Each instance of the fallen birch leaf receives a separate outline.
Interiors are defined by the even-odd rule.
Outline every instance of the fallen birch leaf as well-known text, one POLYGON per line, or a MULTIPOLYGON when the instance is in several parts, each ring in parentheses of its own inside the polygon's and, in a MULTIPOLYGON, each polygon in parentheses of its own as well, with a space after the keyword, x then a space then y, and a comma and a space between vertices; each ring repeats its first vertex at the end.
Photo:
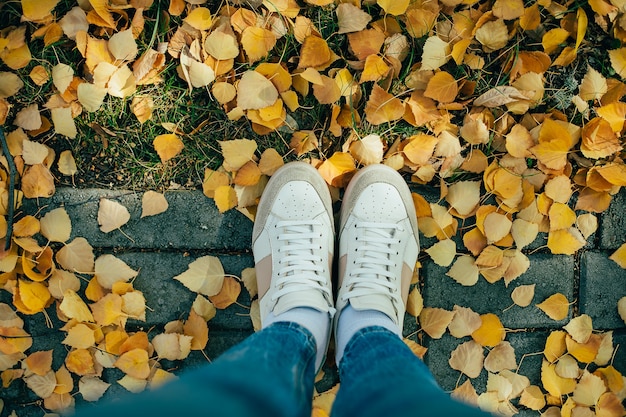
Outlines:
POLYGON ((142 211, 141 218, 149 216, 153 216, 165 212, 168 208, 168 204, 167 200, 164 195, 155 191, 149 190, 144 193, 142 197, 142 211))
POLYGON ((127 223, 130 219, 130 214, 127 208, 115 201, 101 197, 99 204, 99 208, 97 217, 100 230, 105 233, 108 233, 119 228, 127 223))

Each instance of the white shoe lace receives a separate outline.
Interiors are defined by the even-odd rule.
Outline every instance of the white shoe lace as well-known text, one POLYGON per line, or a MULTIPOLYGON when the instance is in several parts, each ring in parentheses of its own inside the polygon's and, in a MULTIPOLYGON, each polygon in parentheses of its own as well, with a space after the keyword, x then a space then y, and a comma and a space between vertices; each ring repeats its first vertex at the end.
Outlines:
POLYGON ((342 295, 342 300, 346 301, 352 298, 375 293, 389 295, 396 310, 402 301, 397 285, 393 281, 399 278, 394 270, 398 265, 391 259, 391 255, 398 255, 396 245, 401 244, 401 240, 396 237, 396 233, 404 230, 400 225, 393 223, 357 222, 353 227, 364 230, 356 238, 358 245, 354 249, 359 255, 354 260, 355 266, 349 269, 348 277, 350 284, 350 290, 342 295))
POLYGON ((319 229, 323 226, 321 222, 313 220, 291 220, 277 222, 275 227, 283 230, 276 239, 286 242, 277 249, 280 255, 278 263, 281 267, 277 272, 276 284, 279 289, 272 295, 272 301, 276 301, 284 295, 300 291, 319 290, 327 301, 331 299, 331 295, 327 279, 324 275, 328 266, 327 262, 315 252, 323 250, 320 240, 324 238, 319 229))

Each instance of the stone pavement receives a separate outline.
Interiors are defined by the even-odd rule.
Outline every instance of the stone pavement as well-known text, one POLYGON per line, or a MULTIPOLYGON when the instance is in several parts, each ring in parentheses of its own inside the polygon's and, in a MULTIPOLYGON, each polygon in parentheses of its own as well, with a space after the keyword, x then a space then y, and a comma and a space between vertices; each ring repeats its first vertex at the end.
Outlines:
MULTIPOLYGON (((251 247, 252 222, 235 210, 220 215, 212 202, 199 191, 170 191, 165 194, 170 208, 160 215, 140 219, 142 193, 96 189, 81 190, 60 188, 52 198, 24 202, 23 212, 28 214, 43 213, 60 206, 65 207, 72 221, 72 237, 85 237, 93 247, 96 254, 112 253, 140 272, 134 282, 134 287, 144 292, 149 310, 146 314, 146 322, 129 322, 126 328, 145 329, 161 328, 165 323, 184 317, 188 314, 195 295, 172 278, 186 270, 189 263, 199 256, 214 255, 220 259, 227 274, 239 276, 244 268, 253 266, 251 247), (118 230, 105 234, 99 230, 97 222, 98 203, 101 197, 113 199, 128 207, 132 218, 123 228, 124 234, 118 230)), ((450 309, 456 304, 468 307, 479 313, 497 312, 508 331, 506 339, 514 346, 521 373, 537 384, 540 378, 541 355, 531 355, 542 351, 548 333, 563 326, 575 314, 586 313, 592 317, 595 330, 614 330, 614 344, 620 346, 612 364, 626 376, 626 326, 617 314, 616 305, 618 299, 626 295, 626 272, 607 258, 626 238, 626 192, 621 192, 614 200, 609 210, 600 216, 600 229, 589 239, 590 243, 575 256, 549 255, 541 246, 545 245, 545 235, 538 238, 529 249, 530 269, 507 289, 501 281, 491 285, 481 278, 475 286, 463 287, 445 275, 446 269, 435 265, 423 251, 420 256, 423 266, 420 272, 420 285, 426 306, 450 309), (567 319, 556 323, 534 306, 556 292, 560 292, 574 302, 567 319), (510 293, 517 284, 536 284, 535 295, 531 306, 507 308, 511 303, 510 293)), ((209 342, 204 355, 195 351, 186 361, 164 363, 164 368, 178 373, 205 363, 253 332, 248 309, 250 298, 244 288, 237 303, 219 312, 209 323, 209 342)), ((449 353, 461 342, 447 333, 440 339, 434 340, 419 334, 419 341, 429 348, 425 360, 444 389, 452 390, 459 380, 459 373, 448 366, 449 353)), ((40 314, 27 319, 27 329, 35 338, 31 351, 55 349, 54 370, 62 364, 66 352, 61 342, 64 338, 53 306, 47 311, 55 323, 53 328, 46 327, 40 314)), ((13 410, 20 416, 41 416, 45 413, 37 403, 37 397, 19 380, 0 392, 5 404, 3 417, 13 410)), ((337 375, 332 365, 326 368, 326 376, 316 385, 321 391, 336 383, 337 375)), ((405 335, 414 335, 420 329, 414 317, 406 316, 405 335)), ((126 393, 125 389, 113 382, 105 397, 115 397, 126 393)), ((484 390, 487 375, 484 369, 482 374, 471 382, 479 391, 484 390)), ((437 201, 437 193, 421 188, 413 188, 431 201, 437 201)), ((123 375, 115 370, 105 370, 104 379, 118 380, 123 375)), ((0 302, 10 302, 10 295, 4 291, 0 293, 0 302)), ((422 248, 435 242, 422 238, 422 248)), ((521 416, 539 415, 526 411, 521 416)), ((77 404, 81 403, 80 395, 76 395, 77 404)))

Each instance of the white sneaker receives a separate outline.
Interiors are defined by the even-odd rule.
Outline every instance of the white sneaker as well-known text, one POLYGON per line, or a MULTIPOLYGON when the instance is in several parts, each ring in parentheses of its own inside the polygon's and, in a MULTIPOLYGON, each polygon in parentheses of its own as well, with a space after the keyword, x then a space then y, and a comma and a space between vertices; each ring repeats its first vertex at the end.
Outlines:
POLYGON ((308 307, 324 312, 328 312, 331 319, 334 314, 331 280, 331 273, 334 245, 334 232, 331 197, 327 185, 315 168, 303 162, 292 162, 283 166, 272 176, 265 189, 258 206, 252 239, 260 304, 261 323, 270 313, 276 316, 295 307, 308 307))
POLYGON ((370 165, 357 173, 350 182, 344 195, 341 211, 341 219, 339 243, 339 289, 336 305, 339 316, 343 308, 350 304, 354 310, 377 310, 389 316, 402 332, 408 291, 419 252, 418 230, 415 209, 410 191, 405 181, 398 172, 384 165, 370 165))

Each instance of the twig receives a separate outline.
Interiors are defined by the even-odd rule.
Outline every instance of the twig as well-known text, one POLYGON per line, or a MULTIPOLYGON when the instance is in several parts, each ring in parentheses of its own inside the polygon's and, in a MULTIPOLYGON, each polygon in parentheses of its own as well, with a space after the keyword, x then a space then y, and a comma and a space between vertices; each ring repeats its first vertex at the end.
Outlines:
POLYGON ((8 210, 7 231, 5 239, 5 245, 4 250, 6 251, 10 249, 13 224, 14 210, 15 206, 14 199, 15 197, 14 192, 16 171, 16 167, 10 153, 2 127, 0 127, 0 140, 2 145, 2 149, 9 167, 9 179, 8 202, 8 210))

